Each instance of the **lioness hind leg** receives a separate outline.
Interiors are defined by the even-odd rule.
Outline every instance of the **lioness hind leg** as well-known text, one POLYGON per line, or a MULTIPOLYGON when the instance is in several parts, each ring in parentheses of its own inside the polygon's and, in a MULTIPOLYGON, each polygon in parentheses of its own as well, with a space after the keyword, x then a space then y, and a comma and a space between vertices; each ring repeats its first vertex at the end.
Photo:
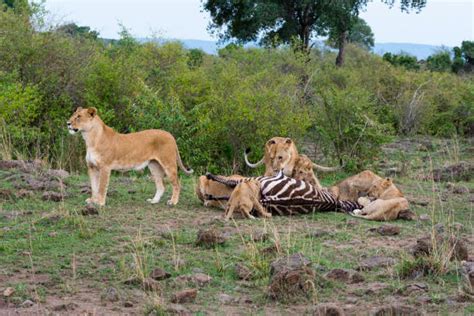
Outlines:
POLYGON ((172 191, 172 195, 171 199, 167 201, 167 204, 171 206, 175 205, 178 203, 180 194, 180 184, 177 172, 177 170, 176 165, 174 169, 175 170, 165 170, 166 173, 169 178, 172 185, 173 190, 172 191))
POLYGON ((156 161, 151 161, 148 166, 148 167, 155 182, 156 188, 156 192, 153 198, 151 199, 147 199, 147 201, 153 204, 159 203, 160 200, 165 190, 163 182, 163 178, 165 174, 164 170, 163 169, 160 164, 156 161))

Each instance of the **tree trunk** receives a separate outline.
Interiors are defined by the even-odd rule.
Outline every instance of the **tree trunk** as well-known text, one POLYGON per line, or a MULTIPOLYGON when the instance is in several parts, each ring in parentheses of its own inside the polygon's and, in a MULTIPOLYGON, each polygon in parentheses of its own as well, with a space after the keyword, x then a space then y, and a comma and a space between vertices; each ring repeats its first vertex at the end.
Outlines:
POLYGON ((345 31, 340 34, 338 44, 338 50, 339 48, 338 54, 336 60, 336 66, 340 67, 344 64, 345 50, 346 42, 347 44, 348 31, 345 31))

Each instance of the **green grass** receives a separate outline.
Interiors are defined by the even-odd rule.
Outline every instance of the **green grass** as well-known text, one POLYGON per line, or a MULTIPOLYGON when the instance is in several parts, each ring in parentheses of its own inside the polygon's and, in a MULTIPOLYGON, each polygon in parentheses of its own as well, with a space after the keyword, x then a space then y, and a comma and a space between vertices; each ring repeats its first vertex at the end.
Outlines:
MULTIPOLYGON (((317 213, 304 216, 282 217, 255 221, 238 219, 224 223, 213 218, 222 216, 222 210, 204 208, 194 195, 195 177, 182 176, 182 193, 178 206, 171 208, 165 205, 171 191, 169 185, 160 205, 150 205, 144 201, 154 194, 154 185, 147 175, 134 173, 128 176, 113 174, 106 206, 101 208, 98 216, 81 216, 80 211, 84 208, 87 195, 80 193, 80 186, 88 181, 86 175, 73 175, 66 180, 68 197, 64 202, 42 201, 40 192, 27 199, 4 200, 0 205, 0 280, 17 289, 10 301, 18 305, 27 298, 46 303, 52 298, 76 297, 80 305, 87 297, 105 313, 113 311, 143 313, 152 311, 158 315, 166 310, 172 294, 178 290, 196 286, 190 282, 177 282, 177 277, 200 271, 213 277, 211 283, 201 288, 195 303, 184 305, 195 313, 214 313, 223 314, 234 311, 257 314, 272 312, 288 313, 299 307, 299 313, 309 309, 310 305, 300 304, 296 307, 272 301, 265 295, 269 280, 268 267, 275 257, 300 252, 312 260, 321 274, 334 268, 355 268, 363 258, 375 255, 385 255, 393 257, 403 264, 408 255, 402 246, 431 231, 433 222, 397 221, 392 223, 402 227, 400 236, 382 237, 367 231, 372 227, 379 227, 381 223, 355 219, 339 213, 317 213), (144 292, 140 286, 123 284, 125 280, 138 274, 146 276, 157 266, 171 273, 171 278, 159 282, 162 290, 158 293, 144 292), (199 228, 215 228, 229 235, 225 245, 210 249, 198 247, 194 244, 199 228), (122 301, 134 302, 132 309, 123 308, 122 304, 103 301, 100 297, 108 287, 115 287, 122 295, 122 301), (233 268, 238 261, 255 270, 256 277, 249 281, 238 280, 233 268), (271 238, 262 242, 252 242, 249 237, 252 230, 267 230, 271 238), (219 303, 218 296, 221 292, 243 301, 226 307, 219 303), (262 256, 261 250, 276 243, 281 246, 281 253, 273 256, 262 256), (317 228, 332 232, 320 237, 308 237, 308 233, 317 228), (47 278, 47 284, 35 282, 35 278, 47 278), (176 259, 183 261, 181 265, 176 265, 176 259), (249 298, 253 303, 242 303, 249 298)), ((437 191, 433 192, 433 182, 420 181, 411 176, 423 168, 414 157, 422 157, 426 152, 410 152, 404 161, 410 161, 409 175, 394 179, 410 199, 429 201, 427 206, 412 204, 412 210, 419 214, 429 214, 435 222, 462 223, 464 227, 460 237, 468 238, 472 256, 473 214, 469 195, 450 194, 445 202, 441 198, 446 191, 443 183, 434 185, 437 191)), ((359 297, 358 311, 382 304, 397 290, 415 281, 398 277, 395 266, 362 273, 366 282, 384 282, 389 287, 376 295, 366 295, 363 287, 331 281, 317 288, 317 302, 334 302, 344 305, 347 297, 359 297)), ((444 300, 456 297, 459 285, 456 262, 451 262, 447 275, 427 275, 416 281, 428 284, 428 294, 433 302, 423 308, 428 312, 444 312, 444 300)), ((469 314, 474 309, 471 303, 456 302, 449 310, 469 314)), ((344 178, 347 174, 340 173, 323 179, 325 185, 344 178)), ((0 188, 14 189, 11 182, 1 181, 0 188)), ((402 302, 416 305, 412 297, 401 297, 402 302)), ((435 153, 438 165, 443 161, 442 154, 435 153)), ((474 183, 461 183, 473 190, 474 183)), ((8 172, 0 171, 0 177, 4 178, 8 172)))

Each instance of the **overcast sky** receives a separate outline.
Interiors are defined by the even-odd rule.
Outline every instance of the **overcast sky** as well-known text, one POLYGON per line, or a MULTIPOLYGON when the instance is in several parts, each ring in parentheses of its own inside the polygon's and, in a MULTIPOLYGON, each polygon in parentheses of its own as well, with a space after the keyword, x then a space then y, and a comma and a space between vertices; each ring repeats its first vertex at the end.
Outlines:
MULTIPOLYGON (((165 38, 188 39, 215 40, 207 31, 209 17, 207 13, 202 11, 202 5, 200 0, 46 0, 46 7, 50 13, 54 23, 74 22, 80 25, 86 25, 100 32, 101 36, 107 38, 117 38, 120 23, 127 27, 135 37, 149 37, 154 34, 165 38)), ((428 0, 427 6, 418 14, 412 13, 408 14, 400 12, 399 7, 389 8, 378 0, 374 0, 361 15, 371 27, 375 35, 376 42, 397 42, 455 46, 460 44, 462 40, 474 40, 474 0, 428 0)))

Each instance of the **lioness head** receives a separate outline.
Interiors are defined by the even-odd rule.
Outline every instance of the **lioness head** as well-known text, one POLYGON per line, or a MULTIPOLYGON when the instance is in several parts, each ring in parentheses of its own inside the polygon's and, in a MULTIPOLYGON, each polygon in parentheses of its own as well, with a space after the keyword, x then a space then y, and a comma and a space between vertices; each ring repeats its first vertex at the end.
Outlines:
POLYGON ((390 178, 386 178, 384 179, 376 180, 371 186, 366 194, 370 197, 375 198, 380 198, 384 193, 386 191, 393 185, 392 179, 390 178))
POLYGON ((84 108, 80 107, 76 109, 76 110, 67 122, 67 126, 70 134, 75 134, 78 132, 89 131, 93 125, 93 122, 97 114, 97 109, 93 107, 89 108, 84 108))
POLYGON ((278 172, 279 170, 283 169, 292 161, 296 158, 297 154, 296 148, 293 142, 290 138, 286 138, 283 142, 278 142, 273 145, 270 149, 270 158, 272 166, 274 172, 278 172))
POLYGON ((316 185, 316 179, 313 168, 313 162, 305 155, 299 155, 299 156, 294 165, 292 177, 295 179, 304 181, 314 186, 316 185))

